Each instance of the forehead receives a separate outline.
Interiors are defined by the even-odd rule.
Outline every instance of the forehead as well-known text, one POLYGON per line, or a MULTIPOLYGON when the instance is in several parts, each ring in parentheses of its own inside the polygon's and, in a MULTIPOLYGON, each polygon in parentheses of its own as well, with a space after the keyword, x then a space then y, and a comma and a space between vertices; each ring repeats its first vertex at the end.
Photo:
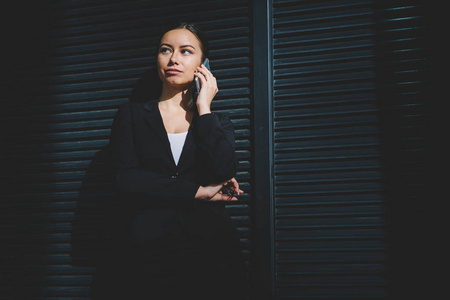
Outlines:
POLYGON ((166 43, 171 45, 173 46, 190 45, 195 47, 196 48, 200 46, 200 42, 196 36, 193 33, 186 29, 176 29, 166 32, 161 40, 160 44, 166 43))

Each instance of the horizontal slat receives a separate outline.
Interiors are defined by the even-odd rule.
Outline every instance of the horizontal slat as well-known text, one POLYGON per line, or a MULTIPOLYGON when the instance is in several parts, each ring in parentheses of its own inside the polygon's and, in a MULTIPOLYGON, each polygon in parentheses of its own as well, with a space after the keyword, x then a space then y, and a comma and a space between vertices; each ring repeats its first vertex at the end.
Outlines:
MULTIPOLYGON (((306 60, 310 54, 313 56, 312 59, 316 59, 321 53, 325 53, 330 52, 334 54, 334 60, 339 57, 338 53, 341 52, 357 51, 357 50, 361 49, 361 54, 358 56, 362 56, 364 52, 363 51, 374 46, 373 41, 369 40, 358 40, 357 42, 353 41, 349 41, 335 42, 326 44, 319 48, 319 45, 303 45, 300 47, 297 45, 290 47, 275 49, 274 51, 274 55, 276 59, 283 59, 286 57, 297 55, 303 55, 306 60)), ((294 64, 296 61, 294 58, 293 60, 294 64)))
POLYGON ((284 79, 279 79, 274 82, 277 86, 278 90, 279 89, 295 88, 303 86, 320 85, 325 90, 324 84, 331 85, 338 83, 342 83, 353 82, 356 86, 359 81, 364 81, 368 80, 373 79, 375 74, 372 72, 355 72, 353 73, 327 74, 317 75, 316 76, 310 75, 306 78, 304 78, 300 75, 296 76, 290 76, 290 78, 284 79))
POLYGON ((295 67, 305 65, 331 63, 351 61, 364 60, 368 58, 373 58, 374 54, 372 50, 360 49, 362 50, 356 50, 350 49, 350 51, 346 51, 327 53, 315 53, 311 51, 312 55, 304 55, 289 57, 281 57, 274 59, 274 66, 275 70, 276 70, 282 67, 295 67))
POLYGON ((330 263, 356 262, 360 262, 364 263, 376 261, 383 261, 387 259, 387 255, 379 252, 373 251, 363 251, 355 253, 350 252, 346 253, 347 252, 327 252, 292 254, 277 254, 277 260, 281 263, 287 263, 291 262, 302 263, 313 263, 317 262, 330 263))
MULTIPOLYGON (((320 264, 302 264, 279 264, 278 271, 282 272, 287 275, 304 275, 309 276, 327 274, 339 275, 352 274, 356 275, 361 274, 378 274, 383 275, 386 271, 386 267, 383 263, 363 264, 325 264, 327 265, 320 264)), ((304 242, 304 243, 308 245, 308 242, 304 242)))
POLYGON ((375 101, 375 95, 372 93, 362 93, 358 94, 342 94, 322 96, 310 97, 306 96, 306 97, 290 99, 280 99, 274 104, 276 109, 275 113, 286 109, 295 108, 306 107, 310 106, 315 107, 330 105, 339 105, 359 103, 366 103, 375 101))
POLYGON ((318 73, 321 74, 341 72, 348 72, 354 70, 367 69, 371 69, 374 67, 374 63, 369 61, 349 61, 351 62, 334 63, 328 64, 307 66, 292 68, 286 67, 282 69, 276 69, 274 72, 274 77, 277 78, 283 77, 292 78, 293 76, 300 77, 310 74, 318 73))
POLYGON ((315 150, 319 151, 323 150, 340 149, 344 148, 349 149, 353 148, 356 149, 360 149, 366 146, 370 148, 376 147, 380 143, 380 138, 376 136, 359 136, 355 138, 343 136, 339 138, 333 137, 326 139, 316 139, 310 140, 306 139, 299 141, 288 141, 281 144, 279 143, 275 145, 275 149, 276 153, 281 152, 297 152, 301 149, 302 150, 311 151, 315 150))
MULTIPOLYGON (((379 228, 356 228, 352 229, 337 229, 309 230, 303 230, 300 235, 297 230, 278 231, 275 239, 284 241, 293 240, 297 241, 310 240, 331 240, 337 242, 341 240, 352 239, 384 239, 386 234, 386 230, 379 228)), ((302 255, 300 253, 296 256, 290 257, 289 261, 279 261, 279 263, 287 262, 292 263, 308 263, 308 257, 305 257, 301 260, 297 261, 293 258, 298 258, 302 255)), ((352 260, 352 256, 348 255, 345 260, 339 261, 342 262, 354 263, 358 262, 358 257, 355 257, 356 260, 352 260)), ((327 259, 326 255, 323 255, 323 260, 327 259)), ((374 255, 381 255, 379 252, 374 255)), ((370 263, 370 260, 366 261, 370 263)), ((332 263, 331 259, 329 262, 332 263)))
MULTIPOLYGON (((309 151, 306 149, 300 149, 295 153, 276 153, 274 158, 279 162, 275 168, 276 172, 287 172, 291 169, 301 171, 300 166, 304 166, 304 163, 313 162, 336 163, 337 161, 341 161, 345 163, 345 161, 360 161, 364 160, 367 165, 374 166, 379 164, 371 161, 374 160, 380 156, 380 151, 376 148, 367 148, 369 147, 361 149, 333 149, 318 151, 309 151), (294 166, 294 168, 290 168, 289 165, 298 163, 298 166, 294 166)), ((358 166, 355 167, 357 170, 358 166)))
POLYGON ((358 193, 336 194, 332 195, 324 193, 325 194, 320 194, 302 195, 301 197, 295 196, 277 196, 277 207, 287 206, 287 207, 304 205, 304 206, 327 205, 337 205, 360 204, 379 204, 385 201, 384 195, 382 193, 378 194, 372 192, 368 193, 358 193))
POLYGON ((319 287, 303 287, 305 288, 288 287, 277 291, 277 296, 278 300, 286 300, 296 298, 292 295, 302 295, 302 299, 317 299, 317 297, 321 297, 323 299, 332 299, 338 297, 346 299, 353 299, 357 300, 366 299, 385 299, 389 296, 386 290, 378 287, 366 287, 364 288, 360 287, 342 286, 344 287, 334 286, 330 286, 324 285, 319 287))
MULTIPOLYGON (((288 241, 287 242, 279 241, 277 243, 277 248, 280 253, 285 252, 308 252, 331 251, 368 251, 372 250, 387 251, 388 247, 384 241, 380 240, 363 241, 361 240, 343 240, 338 244, 334 241, 288 241)), ((336 273, 346 274, 346 271, 351 274, 353 270, 348 271, 343 268, 344 269, 336 270, 336 273)), ((366 270, 360 269, 358 273, 372 273, 373 271, 366 270)), ((302 270, 300 266, 297 270, 301 275, 302 270)), ((297 269, 291 269, 291 273, 292 272, 297 269)))
MULTIPOLYGON (((364 216, 382 215, 385 213, 385 209, 379 205, 359 205, 326 206, 308 207, 304 206, 294 207, 296 206, 289 207, 277 208, 276 211, 278 219, 291 218, 300 218, 305 217, 309 218, 314 217, 330 217, 331 220, 327 219, 322 220, 323 224, 328 224, 328 222, 334 222, 334 217, 339 216, 346 217, 344 216, 355 217, 354 221, 365 221, 364 216)), ((364 223, 360 225, 365 225, 364 223)))
POLYGON ((376 87, 374 83, 367 82, 363 82, 359 83, 357 82, 355 83, 344 83, 332 85, 329 85, 324 88, 322 86, 302 87, 286 89, 279 90, 275 90, 274 93, 275 97, 282 100, 282 99, 287 98, 291 99, 295 97, 300 97, 309 96, 309 97, 313 95, 318 96, 324 96, 333 94, 356 93, 374 91, 376 87))
MULTIPOLYGON (((351 127, 332 128, 302 130, 283 132, 277 132, 275 135, 275 139, 277 143, 285 141, 296 140, 305 140, 318 139, 342 137, 345 138, 349 137, 364 136, 376 135, 380 131, 374 126, 369 126, 365 125, 367 126, 351 127), (303 133, 300 137, 298 133, 303 133)), ((357 122, 356 125, 360 125, 357 122)))
POLYGON ((372 2, 363 0, 357 1, 322 1, 321 3, 305 1, 291 0, 275 0, 273 4, 274 8, 274 14, 285 14, 294 13, 297 15, 302 13, 309 14, 315 11, 327 11, 325 10, 337 11, 341 8, 347 9, 353 7, 366 6, 372 2))
POLYGON ((387 282, 385 277, 379 276, 358 275, 356 276, 340 275, 342 276, 325 277, 327 276, 307 276, 299 278, 293 278, 285 277, 279 287, 287 286, 291 286, 297 288, 304 288, 325 286, 329 287, 336 286, 342 287, 346 286, 355 287, 361 287, 366 288, 372 286, 378 287, 379 286, 385 286, 387 282))
POLYGON ((380 182, 359 182, 346 181, 342 182, 338 182, 313 183, 311 185, 289 186, 280 186, 275 189, 277 194, 281 196, 291 195, 295 195, 302 196, 312 194, 328 194, 332 195, 338 193, 340 194, 345 193, 356 193, 379 192, 383 190, 383 184, 380 182))

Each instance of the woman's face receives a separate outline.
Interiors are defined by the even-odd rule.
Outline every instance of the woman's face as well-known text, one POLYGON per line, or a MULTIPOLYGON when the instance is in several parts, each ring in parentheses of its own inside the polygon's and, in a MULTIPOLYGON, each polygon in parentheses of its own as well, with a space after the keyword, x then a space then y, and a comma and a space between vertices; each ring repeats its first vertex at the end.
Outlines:
POLYGON ((200 42, 196 36, 188 30, 184 29, 176 29, 169 31, 162 37, 157 58, 157 63, 158 73, 160 78, 164 84, 168 84, 179 89, 186 89, 190 87, 194 79, 194 73, 201 64, 202 52, 200 42))

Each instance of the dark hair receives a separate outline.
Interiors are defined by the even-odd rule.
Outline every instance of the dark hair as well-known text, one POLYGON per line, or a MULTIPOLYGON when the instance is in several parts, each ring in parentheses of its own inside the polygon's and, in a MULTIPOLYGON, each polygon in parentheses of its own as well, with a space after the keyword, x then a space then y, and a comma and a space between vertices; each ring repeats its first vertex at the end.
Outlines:
POLYGON ((168 32, 172 30, 179 29, 185 29, 189 31, 195 35, 198 39, 200 42, 200 44, 202 52, 202 61, 206 58, 208 57, 209 51, 209 43, 207 38, 203 31, 196 25, 192 23, 180 22, 175 24, 174 24, 165 29, 159 38, 158 43, 156 50, 156 56, 157 56, 159 52, 159 48, 162 37, 168 32))

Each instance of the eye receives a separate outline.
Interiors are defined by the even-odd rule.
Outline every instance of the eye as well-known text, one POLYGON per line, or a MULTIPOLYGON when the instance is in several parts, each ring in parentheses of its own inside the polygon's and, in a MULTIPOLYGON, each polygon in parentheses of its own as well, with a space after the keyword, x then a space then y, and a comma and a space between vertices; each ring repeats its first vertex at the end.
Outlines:
POLYGON ((170 53, 171 51, 171 49, 166 47, 161 47, 160 49, 160 53, 170 53))
POLYGON ((191 54, 193 52, 187 49, 183 49, 182 48, 181 53, 187 55, 187 54, 191 54))

